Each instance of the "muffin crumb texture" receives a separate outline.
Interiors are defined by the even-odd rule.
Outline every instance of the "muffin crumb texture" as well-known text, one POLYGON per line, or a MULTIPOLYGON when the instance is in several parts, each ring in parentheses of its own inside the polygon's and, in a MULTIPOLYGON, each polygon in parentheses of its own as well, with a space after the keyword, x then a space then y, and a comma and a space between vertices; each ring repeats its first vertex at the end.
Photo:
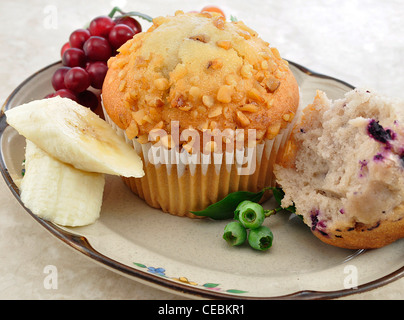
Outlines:
POLYGON ((337 246, 356 249, 381 247, 398 239, 404 237, 404 131, 402 111, 404 107, 404 103, 397 100, 389 99, 367 90, 355 89, 345 95, 344 99, 330 101, 323 92, 318 92, 314 102, 303 110, 302 116, 295 128, 282 161, 275 167, 275 174, 278 182, 286 192, 282 205, 286 207, 294 203, 298 214, 303 216, 304 221, 321 240, 337 246))
POLYGON ((222 16, 207 12, 199 13, 184 13, 178 10, 174 16, 160 17, 154 19, 149 31, 138 34, 119 49, 119 54, 108 61, 109 70, 105 80, 102 92, 104 105, 109 116, 121 129, 125 130, 129 139, 137 138, 141 141, 148 141, 140 137, 147 136, 150 131, 157 128, 170 133, 170 121, 180 121, 180 131, 190 128, 203 132, 208 129, 247 129, 255 129, 257 140, 271 139, 281 129, 287 126, 295 115, 299 102, 298 87, 286 61, 282 59, 277 49, 270 47, 268 43, 259 38, 256 32, 241 22, 226 22, 222 16))

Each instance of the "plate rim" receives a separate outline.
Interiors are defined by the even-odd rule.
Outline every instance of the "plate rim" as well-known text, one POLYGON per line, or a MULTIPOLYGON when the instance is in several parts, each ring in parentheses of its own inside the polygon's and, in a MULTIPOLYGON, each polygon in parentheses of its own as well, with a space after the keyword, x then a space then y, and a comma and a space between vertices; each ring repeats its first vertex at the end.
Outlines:
MULTIPOLYGON (((1 155, 0 157, 0 170, 5 181, 14 196, 23 208, 41 225, 49 232, 64 243, 69 247, 83 254, 87 257, 112 271, 116 272, 133 280, 138 281, 150 286, 158 287, 158 289, 169 291, 176 294, 185 295, 194 299, 199 298, 203 299, 240 300, 292 300, 290 299, 302 300, 335 299, 372 290, 384 286, 401 278, 404 277, 404 265, 400 268, 382 277, 354 288, 329 291, 299 290, 290 294, 278 296, 259 297, 251 296, 244 296, 207 290, 178 282, 175 282, 141 270, 126 265, 106 256, 92 247, 90 243, 86 237, 69 232, 50 222, 42 219, 33 214, 22 202, 19 195, 19 190, 8 171, 1 155)), ((1 108, 0 113, 0 139, 8 125, 6 122, 5 111, 9 109, 9 105, 15 95, 31 80, 43 72, 61 63, 61 61, 57 61, 40 69, 27 78, 17 86, 7 98, 1 108)), ((342 80, 316 72, 297 63, 288 60, 289 64, 309 76, 324 79, 335 81, 352 89, 356 87, 342 80)), ((1 148, 0 149, 0 155, 4 154, 1 148)))

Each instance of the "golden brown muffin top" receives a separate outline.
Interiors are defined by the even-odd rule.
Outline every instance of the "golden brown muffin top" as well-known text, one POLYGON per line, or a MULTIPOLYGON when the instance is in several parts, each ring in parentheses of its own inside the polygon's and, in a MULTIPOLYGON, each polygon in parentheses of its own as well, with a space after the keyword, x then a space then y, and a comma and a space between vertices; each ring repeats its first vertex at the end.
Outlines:
POLYGON ((102 90, 103 104, 109 116, 120 128, 125 130, 129 139, 138 138, 141 143, 147 142, 147 135, 153 129, 163 129, 170 133, 172 120, 179 121, 180 131, 190 128, 203 132, 207 129, 256 129, 256 136, 258 143, 264 139, 271 139, 293 118, 299 103, 298 85, 285 60, 281 58, 277 49, 273 48, 242 22, 226 22, 222 16, 206 12, 200 13, 185 13, 178 10, 174 16, 160 17, 153 19, 153 24, 148 31, 136 35, 119 49, 119 54, 108 61, 109 68, 102 90))

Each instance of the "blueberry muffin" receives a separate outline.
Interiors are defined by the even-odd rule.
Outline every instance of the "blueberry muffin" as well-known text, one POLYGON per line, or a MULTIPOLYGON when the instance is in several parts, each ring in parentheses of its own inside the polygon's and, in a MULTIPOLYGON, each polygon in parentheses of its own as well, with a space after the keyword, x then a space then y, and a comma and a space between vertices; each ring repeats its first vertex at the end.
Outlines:
POLYGON ((367 90, 356 89, 347 93, 343 99, 330 101, 323 92, 318 92, 314 102, 303 110, 301 118, 294 129, 282 159, 275 166, 275 174, 278 182, 285 192, 282 204, 285 208, 294 203, 299 214, 317 237, 328 244, 349 249, 376 248, 384 246, 404 236, 404 119, 402 113, 404 102, 387 98, 367 90))

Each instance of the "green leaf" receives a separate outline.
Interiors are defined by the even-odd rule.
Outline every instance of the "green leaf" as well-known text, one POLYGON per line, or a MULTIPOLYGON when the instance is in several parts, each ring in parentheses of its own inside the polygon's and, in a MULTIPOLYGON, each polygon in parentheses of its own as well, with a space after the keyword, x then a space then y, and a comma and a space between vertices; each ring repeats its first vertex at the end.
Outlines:
POLYGON ((234 217, 234 212, 240 202, 247 200, 255 202, 259 202, 263 195, 266 190, 272 190, 275 199, 279 206, 279 208, 274 209, 276 212, 282 209, 295 213, 296 209, 294 205, 287 208, 281 208, 281 202, 285 194, 281 188, 275 187, 267 187, 262 190, 258 192, 238 191, 231 193, 221 200, 209 206, 205 209, 200 211, 190 211, 194 214, 198 216, 203 216, 211 218, 215 220, 222 220, 229 219, 234 217))
POLYGON ((249 291, 245 291, 236 289, 230 289, 225 291, 229 293, 234 293, 239 294, 246 293, 249 291))
POLYGON ((143 264, 139 263, 133 262, 133 264, 139 267, 143 268, 147 268, 147 266, 143 264))
POLYGON ((273 195, 276 201, 280 206, 281 204, 281 202, 285 194, 284 193, 282 189, 276 187, 272 187, 273 195))
MULTIPOLYGON (((282 199, 283 199, 285 195, 284 191, 280 188, 276 187, 272 187, 268 189, 270 189, 273 191, 273 195, 275 199, 279 206, 281 206, 282 199)), ((293 205, 286 208, 283 208, 283 209, 293 213, 297 212, 296 211, 295 205, 293 205)))
POLYGON ((219 284, 213 283, 206 283, 202 285, 204 286, 203 287, 211 288, 215 288, 215 287, 219 286, 219 284))
POLYGON ((198 216, 204 216, 209 217, 215 220, 221 220, 233 218, 235 209, 236 209, 239 203, 245 200, 249 200, 254 202, 258 202, 262 197, 267 188, 265 188, 257 193, 245 191, 238 191, 231 193, 221 200, 209 206, 205 209, 200 211, 190 211, 194 214, 198 216))

